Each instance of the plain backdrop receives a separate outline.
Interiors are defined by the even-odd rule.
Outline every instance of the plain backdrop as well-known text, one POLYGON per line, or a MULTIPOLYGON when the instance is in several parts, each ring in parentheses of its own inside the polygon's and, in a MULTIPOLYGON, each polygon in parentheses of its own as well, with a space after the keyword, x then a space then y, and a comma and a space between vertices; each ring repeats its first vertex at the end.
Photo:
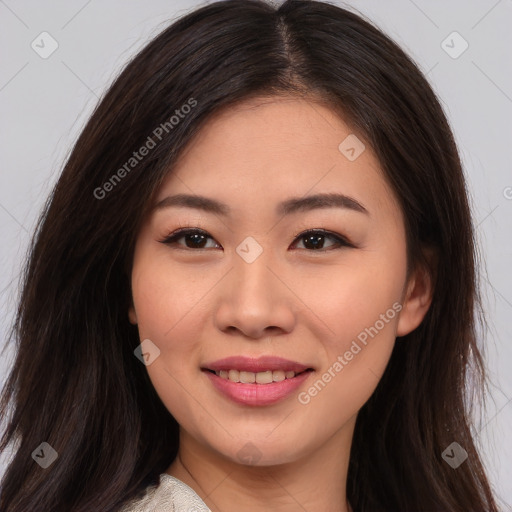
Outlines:
MULTIPOLYGON (((475 434, 503 511, 512 508, 512 463, 512 342, 512 279, 509 266, 512 260, 512 175, 511 168, 512 122, 512 0, 366 0, 331 2, 364 14, 404 48, 424 72, 443 104, 458 143, 469 187, 479 246, 484 259, 481 269, 484 297, 490 331, 482 340, 491 379, 488 407, 475 425, 475 434)), ((189 0, 107 0, 40 1, 32 0, 0 0, 0 42, 2 66, 0 72, 1 139, 0 192, 0 342, 3 348, 16 304, 19 272, 39 213, 76 138, 99 98, 130 57, 173 20, 205 2, 189 0), (45 59, 40 54, 52 50, 52 44, 59 47, 45 59)), ((0 386, 4 383, 14 356, 13 344, 6 346, 0 359, 0 386)), ((7 454, 0 461, 0 475, 4 472, 7 454)))

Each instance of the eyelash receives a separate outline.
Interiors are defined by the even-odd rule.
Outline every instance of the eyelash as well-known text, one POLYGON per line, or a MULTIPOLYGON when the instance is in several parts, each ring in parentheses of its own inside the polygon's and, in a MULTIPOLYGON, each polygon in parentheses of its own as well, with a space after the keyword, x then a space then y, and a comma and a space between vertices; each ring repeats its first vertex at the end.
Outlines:
MULTIPOLYGON (((337 242, 337 246, 332 246, 326 249, 301 249, 310 252, 322 252, 344 248, 354 248, 355 246, 348 241, 345 237, 323 229, 310 229, 302 232, 296 235, 294 241, 299 238, 303 238, 307 235, 314 234, 324 236, 333 239, 337 242)), ((158 242, 168 245, 178 245, 177 240, 191 234, 200 234, 212 239, 208 232, 199 228, 180 228, 158 242)), ((214 249, 212 248, 201 248, 179 247, 177 249, 197 251, 214 249)))

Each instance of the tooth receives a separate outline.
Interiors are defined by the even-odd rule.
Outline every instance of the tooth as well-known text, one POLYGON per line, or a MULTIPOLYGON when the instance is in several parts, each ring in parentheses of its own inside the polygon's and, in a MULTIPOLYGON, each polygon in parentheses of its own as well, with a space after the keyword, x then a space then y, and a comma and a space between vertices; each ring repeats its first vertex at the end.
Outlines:
POLYGON ((273 382, 273 372, 271 371, 267 371, 263 372, 258 372, 256 375, 256 383, 261 384, 268 384, 272 382, 273 382))
POLYGON ((230 380, 234 382, 239 382, 240 372, 237 370, 229 370, 228 375, 229 380, 230 380))
POLYGON ((280 382, 286 379, 290 379, 296 376, 295 371, 290 371, 274 370, 276 371, 269 370, 255 373, 255 372, 242 371, 231 369, 233 370, 225 370, 215 371, 216 375, 222 377, 220 378, 228 379, 234 382, 248 383, 267 384, 274 382, 280 382))
POLYGON ((256 376, 254 372, 242 371, 241 370, 239 374, 240 382, 245 383, 254 383, 256 380, 256 376))
POLYGON ((278 371, 273 371, 273 381, 276 382, 280 382, 284 380, 285 380, 285 372, 281 370, 276 370, 278 371))

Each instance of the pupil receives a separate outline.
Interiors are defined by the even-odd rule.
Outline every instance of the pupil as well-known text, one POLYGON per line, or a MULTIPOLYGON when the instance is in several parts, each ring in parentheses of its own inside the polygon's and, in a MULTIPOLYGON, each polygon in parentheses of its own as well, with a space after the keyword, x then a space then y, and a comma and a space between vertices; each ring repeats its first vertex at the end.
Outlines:
POLYGON ((191 238, 194 241, 192 242, 195 247, 202 247, 202 242, 204 242, 205 236, 201 234, 190 234, 192 235, 188 235, 190 241, 191 238))
POLYGON ((324 235, 307 235, 306 238, 305 246, 307 247, 308 242, 313 244, 313 249, 317 249, 322 247, 319 246, 323 245, 323 241, 324 235), (313 242, 313 239, 321 239, 321 241, 319 242, 313 242))

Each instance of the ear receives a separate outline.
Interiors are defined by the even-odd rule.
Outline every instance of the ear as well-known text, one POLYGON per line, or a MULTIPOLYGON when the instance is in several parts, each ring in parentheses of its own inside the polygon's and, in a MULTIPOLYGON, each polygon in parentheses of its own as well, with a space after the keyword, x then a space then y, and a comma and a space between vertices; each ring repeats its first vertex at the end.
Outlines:
POLYGON ((130 323, 134 325, 137 325, 137 316, 135 310, 135 308, 132 300, 132 303, 130 307, 129 308, 128 315, 130 323))
POLYGON ((435 274, 437 266, 437 253, 431 248, 423 250, 427 263, 419 263, 416 268, 412 273, 406 286, 405 296, 402 301, 402 309, 398 320, 396 336, 399 337, 410 333, 419 326, 426 314, 431 304, 435 279, 435 274))
POLYGON ((131 273, 130 269, 132 263, 127 260, 125 266, 125 271, 126 277, 128 281, 130 290, 130 304, 128 312, 129 322, 134 325, 137 325, 137 316, 135 310, 133 298, 133 293, 131 279, 131 273))

